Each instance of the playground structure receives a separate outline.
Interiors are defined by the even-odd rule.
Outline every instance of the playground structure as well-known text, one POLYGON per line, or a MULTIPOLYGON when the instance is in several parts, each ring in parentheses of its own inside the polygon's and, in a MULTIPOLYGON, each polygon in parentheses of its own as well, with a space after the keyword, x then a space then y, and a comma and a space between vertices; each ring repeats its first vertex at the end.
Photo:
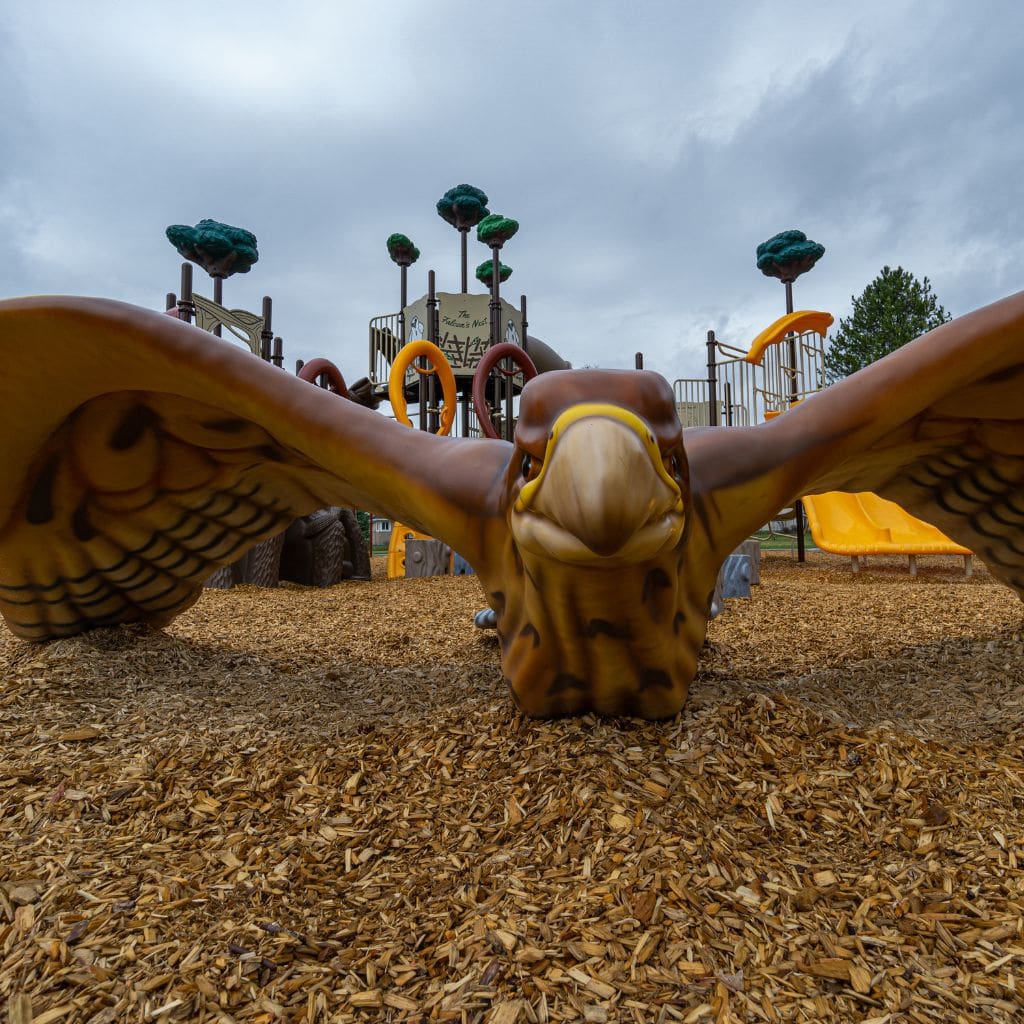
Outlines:
MULTIPOLYGON (((679 417, 684 427, 750 425, 771 421, 796 405, 824 390, 824 335, 834 318, 827 312, 805 310, 786 314, 760 333, 746 351, 721 343, 710 330, 707 339, 708 376, 704 379, 678 379, 673 383, 679 417)), ((965 575, 972 574, 972 552, 930 524, 908 514, 903 508, 870 492, 853 493, 829 492, 802 496, 801 501, 814 542, 820 550, 851 557, 851 569, 857 573, 870 555, 905 555, 911 576, 916 574, 918 555, 952 555, 964 558, 965 575)), ((786 509, 778 518, 787 518, 786 509)))
MULTIPOLYGON (((527 379, 540 370, 566 369, 570 365, 539 339, 527 337, 527 299, 523 294, 518 311, 499 296, 500 284, 512 271, 497 259, 503 244, 519 230, 517 222, 488 212, 484 192, 464 184, 449 191, 438 204, 438 212, 460 231, 462 247, 461 293, 437 293, 435 271, 428 271, 428 293, 412 303, 408 303, 408 269, 421 255, 406 235, 394 234, 387 239, 387 251, 401 271, 400 311, 370 320, 369 374, 348 387, 336 365, 323 358, 295 363, 298 377, 374 410, 387 397, 397 421, 412 427, 407 411, 410 402, 417 404, 418 428, 442 435, 512 438, 515 426, 515 403, 527 379), (470 228, 478 224, 478 237, 491 248, 492 259, 477 269, 477 279, 490 286, 489 293, 468 293, 466 237, 470 228), (486 360, 486 372, 476 372, 486 360)), ((247 272, 258 259, 256 237, 246 230, 206 219, 193 227, 178 224, 167 229, 168 238, 186 260, 181 269, 181 297, 167 293, 166 313, 220 337, 225 329, 255 355, 281 369, 284 361, 284 341, 272 331, 272 299, 264 295, 261 315, 223 306, 223 279, 235 272, 247 272), (215 284, 213 300, 194 293, 192 262, 207 270, 215 284)), ((273 587, 280 578, 316 585, 369 576, 370 538, 356 538, 350 510, 331 509, 287 533, 287 539, 271 538, 236 564, 214 573, 207 586, 228 587, 244 582, 273 587)), ((432 543, 431 537, 398 523, 390 533, 387 564, 389 577, 405 575, 405 541, 432 543)), ((454 552, 448 552, 449 572, 468 571, 468 564, 454 552)))
MULTIPOLYGON (((423 377, 428 373, 436 376, 440 384, 444 403, 440 410, 437 434, 444 437, 450 433, 456 409, 456 383, 450 364, 441 350, 430 341, 416 340, 408 343, 396 356, 390 369, 388 394, 396 420, 408 427, 414 427, 407 413, 404 382, 410 366, 423 377)), ((471 574, 472 568, 457 552, 440 544, 427 534, 418 532, 400 523, 394 523, 390 532, 387 559, 387 576, 391 578, 413 575, 431 575, 436 573, 471 574), (416 558, 407 563, 407 546, 410 542, 420 544, 416 558), (431 552, 428 545, 437 545, 437 550, 431 552)), ((488 386, 495 368, 508 380, 518 373, 524 384, 537 375, 537 369, 525 351, 512 343, 503 342, 489 348, 475 368, 470 386, 474 413, 481 434, 491 438, 499 437, 487 398, 488 386)))
MULTIPOLYGON (((502 242, 493 247, 488 273, 476 275, 491 286, 489 295, 467 293, 466 236, 476 217, 485 215, 486 195, 470 186, 459 186, 445 195, 470 204, 471 217, 445 216, 460 231, 462 246, 462 293, 437 293, 434 270, 428 273, 428 293, 409 304, 407 268, 419 258, 419 251, 405 235, 391 235, 387 250, 401 270, 401 309, 370 321, 369 375, 357 384, 358 396, 351 395, 338 369, 324 358, 296 367, 300 377, 374 407, 386 392, 397 420, 411 427, 407 403, 417 402, 419 428, 448 436, 459 412, 458 435, 512 438, 515 425, 515 401, 526 380, 515 359, 490 360, 487 374, 476 373, 486 355, 498 349, 534 364, 527 353, 532 348, 544 370, 569 366, 540 341, 527 337, 527 299, 523 294, 518 311, 499 296, 500 283, 512 272, 497 259, 502 242)), ((792 310, 792 283, 798 275, 811 267, 825 250, 799 232, 785 232, 758 247, 758 267, 785 283, 787 314, 761 333, 746 352, 720 342, 708 331, 708 377, 704 380, 680 379, 674 383, 680 420, 684 426, 749 425, 770 420, 824 388, 824 334, 834 319, 826 312, 792 310)), ((918 554, 962 555, 967 575, 972 571, 971 552, 892 503, 869 493, 852 495, 837 493, 806 496, 779 517, 796 519, 801 561, 803 515, 819 549, 849 556, 855 573, 868 555, 897 554, 907 557, 910 574, 916 575, 918 554)), ((168 312, 219 335, 224 326, 255 354, 279 367, 283 364, 283 341, 271 331, 272 301, 264 296, 262 316, 222 306, 222 280, 231 270, 233 245, 225 242, 218 260, 193 242, 201 228, 241 235, 244 258, 258 259, 254 235, 208 220, 193 228, 178 226, 186 241, 179 250, 208 269, 215 283, 215 301, 193 294, 190 262, 182 266, 181 299, 167 295, 168 312)), ((324 572, 325 557, 315 555, 319 533, 309 524, 288 533, 292 546, 302 537, 304 555, 285 554, 286 566, 320 567, 313 575, 283 576, 300 582, 331 581, 369 573, 369 543, 357 542, 343 510, 333 510, 328 551, 337 549, 342 569, 324 572), (360 547, 367 548, 365 557, 352 555, 360 547), (359 557, 359 570, 352 570, 352 557, 359 557)), ((246 581, 275 585, 282 552, 275 538, 237 564, 214 575, 208 585, 227 586, 246 581)), ((390 578, 406 574, 406 541, 433 544, 432 538, 398 522, 389 537, 387 567, 390 578)), ((418 552, 414 574, 437 570, 441 563, 418 552)), ((447 550, 447 572, 455 572, 457 555, 447 550)), ((519 225, 497 218, 512 234, 519 225)))
MULTIPOLYGON (((478 437, 483 435, 472 393, 474 376, 479 363, 492 346, 488 325, 490 298, 485 294, 436 292, 434 271, 429 271, 427 293, 398 312, 376 316, 369 322, 369 380, 373 393, 382 398, 390 393, 393 366, 407 342, 424 339, 439 348, 453 374, 458 412, 452 424, 452 436, 478 437)), ((540 339, 527 335, 527 296, 521 296, 519 309, 500 299, 501 341, 517 347, 529 356, 539 373, 567 368, 571 365, 540 339)), ((497 374, 488 380, 485 389, 487 414, 502 436, 509 441, 515 429, 515 402, 525 382, 519 371, 511 375, 497 374)), ((430 381, 415 371, 424 369, 422 364, 405 368, 402 384, 405 403, 417 405, 416 420, 419 429, 436 433, 440 425, 439 396, 430 381)))
MULTIPOLYGON (((455 437, 480 437, 483 420, 497 424, 497 435, 511 441, 515 425, 515 399, 525 383, 521 373, 515 370, 516 360, 508 360, 508 371, 486 376, 482 386, 482 399, 472 396, 476 369, 486 352, 504 343, 522 349, 539 372, 570 368, 568 363, 538 339, 528 336, 527 297, 522 294, 518 310, 500 296, 500 286, 513 272, 499 259, 503 246, 519 231, 519 222, 488 210, 488 197, 482 190, 465 183, 449 189, 436 204, 437 213, 460 234, 460 292, 437 292, 435 270, 427 272, 427 293, 410 304, 408 297, 408 270, 421 253, 407 236, 395 232, 387 240, 388 254, 401 271, 399 311, 372 318, 369 325, 369 383, 374 395, 394 394, 396 385, 392 370, 407 342, 426 339, 440 351, 454 375, 460 413, 450 428, 455 437), (469 293, 467 233, 475 226, 478 241, 489 247, 491 258, 477 267, 476 278, 488 287, 488 293, 469 293)), ((436 434, 439 429, 439 407, 434 378, 414 371, 426 369, 422 363, 408 366, 403 381, 403 397, 418 404, 418 427, 436 434)))

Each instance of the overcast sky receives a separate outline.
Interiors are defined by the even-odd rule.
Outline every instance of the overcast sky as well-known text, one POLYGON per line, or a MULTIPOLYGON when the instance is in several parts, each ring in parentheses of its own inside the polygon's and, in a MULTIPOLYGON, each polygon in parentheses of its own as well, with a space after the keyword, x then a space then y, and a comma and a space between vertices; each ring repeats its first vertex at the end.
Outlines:
MULTIPOLYGON (((795 284, 796 306, 849 315, 850 301, 887 263, 927 277, 947 310, 957 316, 1024 287, 1024 7, 1018 2, 839 3, 535 2, 189 2, 6 0, 0 12, 0 126, 0 264, 4 295, 63 293, 106 296, 157 308, 178 285, 180 258, 164 237, 165 226, 209 217, 248 228, 258 237, 260 260, 251 272, 225 282, 225 304, 259 311, 261 295, 271 294, 288 361, 326 355, 351 379, 367 373, 367 321, 397 308, 399 276, 384 247, 389 233, 409 234, 423 254, 410 273, 410 297, 423 293, 432 267, 441 290, 458 290, 458 234, 436 215, 435 202, 450 186, 469 181, 489 194, 491 210, 520 220, 520 231, 502 253, 515 272, 502 292, 515 303, 527 294, 531 330, 576 365, 632 366, 635 350, 668 378, 702 375, 706 330, 741 347, 784 311, 783 287, 755 269, 755 245, 781 230, 798 227, 827 248, 821 262, 795 284)), ((490 255, 471 235, 471 268, 490 255)), ((208 277, 196 268, 196 291, 212 295, 208 277)))

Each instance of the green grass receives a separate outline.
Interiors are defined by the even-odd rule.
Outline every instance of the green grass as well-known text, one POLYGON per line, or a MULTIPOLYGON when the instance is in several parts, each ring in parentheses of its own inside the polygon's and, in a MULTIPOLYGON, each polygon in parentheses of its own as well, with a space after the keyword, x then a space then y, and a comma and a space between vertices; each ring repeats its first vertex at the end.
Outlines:
MULTIPOLYGON (((788 550, 797 551, 797 539, 795 535, 757 533, 752 536, 761 543, 762 550, 788 550)), ((816 549, 813 539, 808 530, 805 534, 805 548, 809 550, 816 549)))

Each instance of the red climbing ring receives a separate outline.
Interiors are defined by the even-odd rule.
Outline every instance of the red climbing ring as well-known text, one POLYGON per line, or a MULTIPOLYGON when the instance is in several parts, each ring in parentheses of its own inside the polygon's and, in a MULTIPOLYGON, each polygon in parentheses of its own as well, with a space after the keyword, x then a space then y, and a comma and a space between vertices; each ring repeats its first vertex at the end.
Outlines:
POLYGON ((342 373, 334 363, 322 357, 318 357, 306 362, 298 372, 298 377, 308 382, 315 383, 318 377, 323 374, 327 376, 331 391, 345 398, 351 398, 342 373))
MULTIPOLYGON (((533 380, 538 371, 530 356, 520 347, 508 342, 502 342, 488 349, 480 361, 474 373, 472 388, 472 394, 474 410, 484 435, 490 438, 498 438, 499 436, 493 424, 485 397, 486 383, 491 371, 500 360, 511 359, 522 370, 525 381, 533 380)), ((513 377, 515 371, 498 368, 500 372, 508 378, 513 377)))

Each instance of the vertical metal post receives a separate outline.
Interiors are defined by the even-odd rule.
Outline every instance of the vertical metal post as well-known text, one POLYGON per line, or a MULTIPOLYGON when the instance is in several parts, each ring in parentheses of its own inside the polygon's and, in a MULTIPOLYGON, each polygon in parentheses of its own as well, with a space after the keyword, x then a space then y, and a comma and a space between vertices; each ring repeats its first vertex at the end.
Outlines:
POLYGON ((407 265, 400 265, 400 274, 401 278, 400 287, 400 308, 398 317, 400 338, 402 347, 407 343, 407 331, 405 313, 405 308, 407 305, 407 265))
POLYGON ((298 375, 302 369, 305 364, 304 360, 300 359, 296 359, 295 374, 298 375))
POLYGON ((460 407, 460 436, 465 437, 469 437, 469 410, 471 398, 468 393, 461 394, 460 407))
MULTIPOLYGON (((214 302, 218 305, 223 305, 223 275, 212 275, 214 287, 214 302)), ((222 325, 219 323, 214 327, 213 334, 218 337, 222 337, 222 325)))
MULTIPOLYGON (((500 248, 496 246, 491 246, 492 258, 491 295, 489 306, 489 345, 492 347, 499 343, 500 323, 499 288, 500 284, 500 262, 499 258, 500 248)), ((505 379, 499 367, 495 367, 494 384, 494 404, 496 410, 500 410, 505 386, 511 393, 513 381, 505 379)), ((505 421, 502 426, 502 435, 506 440, 510 440, 511 400, 507 396, 505 402, 506 410, 505 421)))
POLYGON ((715 333, 712 329, 707 334, 707 360, 709 407, 709 426, 719 426, 719 417, 717 397, 716 354, 716 346, 715 333))
POLYGON ((177 306, 177 298, 176 294, 172 292, 166 293, 164 309, 166 311, 177 306))
POLYGON ((513 425, 514 413, 513 401, 514 397, 514 375, 517 369, 516 365, 510 358, 501 362, 508 362, 508 376, 502 375, 505 382, 505 413, 504 438, 509 441, 513 440, 514 429, 513 425))
POLYGON ((642 352, 637 352, 635 355, 635 369, 640 370, 644 369, 644 357, 642 352))
MULTIPOLYGON (((797 362, 796 345, 796 336, 793 332, 787 336, 789 354, 790 370, 790 389, 789 400, 790 408, 797 400, 799 395, 796 377, 797 362)), ((804 533, 805 529, 805 520, 802 502, 797 500, 794 507, 797 538, 797 545, 798 563, 806 562, 804 533)), ((784 281, 786 302, 786 314, 794 313, 793 302, 792 281, 784 281)))
MULTIPOLYGON (((429 430, 435 434, 439 428, 439 415, 437 411, 437 401, 436 385, 439 378, 435 372, 427 378, 427 403, 429 407, 429 430)), ((435 294, 433 307, 428 303, 427 339, 434 344, 438 345, 438 330, 437 309, 438 301, 435 294)), ((423 365, 428 365, 425 359, 423 365)))
POLYGON ((276 367, 282 368, 284 359, 283 352, 283 339, 279 336, 275 336, 273 340, 273 347, 271 360, 276 367))
POLYGON ((528 326, 527 313, 527 299, 525 295, 521 295, 520 305, 521 319, 521 328, 522 332, 521 345, 524 351, 528 351, 527 330, 528 326))
POLYGON ((179 319, 187 323, 192 323, 193 302, 192 297, 192 285, 193 279, 191 263, 186 262, 181 265, 181 286, 180 290, 181 296, 177 303, 179 319))
POLYGON ((461 262, 461 286, 460 291, 464 294, 468 292, 468 258, 467 241, 469 228, 458 229, 460 234, 461 262))
MULTIPOLYGON (((418 403, 419 407, 418 422, 420 430, 427 430, 427 393, 426 378, 424 374, 418 374, 418 403)), ((432 315, 435 299, 435 274, 431 269, 428 273, 428 296, 427 300, 428 318, 428 336, 431 332, 432 315)), ((419 358, 415 365, 421 369, 427 367, 427 361, 423 358, 419 358)))
POLYGON ((733 413, 732 392, 731 383, 727 381, 723 383, 723 398, 725 417, 725 425, 729 426, 733 426, 733 413))
POLYGON ((492 245, 492 272, 490 310, 490 345, 494 346, 500 342, 500 301, 499 297, 500 281, 500 262, 499 258, 500 248, 492 245))
POLYGON ((272 299, 268 296, 264 296, 262 300, 262 311, 263 327, 261 331, 261 358, 269 362, 272 357, 271 347, 273 338, 272 319, 272 299))
MULTIPOLYGON (((798 393, 796 376, 797 364, 796 334, 791 332, 787 336, 790 370, 790 388, 789 401, 791 405, 798 399, 798 393)), ((792 281, 785 281, 786 305, 786 315, 794 313, 793 304, 792 281)))

